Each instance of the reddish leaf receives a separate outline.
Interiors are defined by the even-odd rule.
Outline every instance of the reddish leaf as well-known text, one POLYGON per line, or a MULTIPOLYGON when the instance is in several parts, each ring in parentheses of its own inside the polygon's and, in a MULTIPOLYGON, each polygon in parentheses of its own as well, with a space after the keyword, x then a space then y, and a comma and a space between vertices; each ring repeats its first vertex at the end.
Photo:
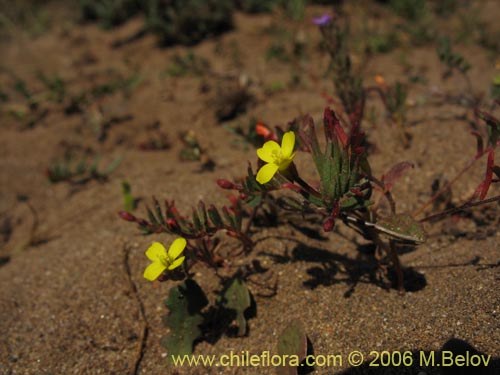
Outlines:
POLYGON ((392 188, 394 184, 409 168, 413 168, 414 167, 413 163, 406 161, 397 164, 393 166, 389 172, 382 176, 382 181, 384 182, 386 191, 390 191, 392 188))
POLYGON ((324 121, 325 135, 327 140, 331 141, 338 138, 344 147, 347 146, 348 142, 347 136, 344 131, 341 125, 339 120, 333 111, 328 107, 324 110, 324 121))
POLYGON ((336 103, 335 102, 335 100, 328 94, 324 92, 322 93, 321 94, 321 95, 326 101, 328 105, 336 103))
POLYGON ((492 181, 494 165, 494 152, 493 150, 489 152, 488 158, 486 172, 484 180, 480 183, 475 192, 474 195, 475 196, 479 195, 479 200, 483 200, 487 194, 488 191, 492 181))

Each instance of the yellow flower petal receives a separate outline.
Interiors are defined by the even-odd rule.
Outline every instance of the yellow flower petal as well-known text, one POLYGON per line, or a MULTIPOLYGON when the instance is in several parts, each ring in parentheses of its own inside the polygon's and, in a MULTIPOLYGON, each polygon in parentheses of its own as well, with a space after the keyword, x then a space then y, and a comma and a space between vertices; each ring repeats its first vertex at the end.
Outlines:
POLYGON ((258 149, 257 152, 258 157, 265 162, 268 163, 275 161, 276 155, 276 154, 280 152, 280 147, 278 143, 274 141, 267 141, 263 146, 263 147, 258 149))
POLYGON ((270 181, 278 170, 279 166, 273 163, 269 163, 260 168, 260 169, 257 174, 256 179, 260 184, 264 184, 270 181))
POLYGON ((171 263, 172 262, 183 252, 183 251, 186 246, 187 242, 186 239, 182 238, 177 238, 171 245, 168 251, 168 257, 171 263))
POLYGON ((177 258, 168 268, 168 270, 172 270, 180 266, 183 262, 185 258, 185 256, 184 256, 177 258))
POLYGON ((281 149, 282 155, 283 158, 287 159, 291 158, 294 149, 295 143, 295 135, 293 131, 289 131, 283 135, 282 141, 282 145, 281 149))
POLYGON ((143 276, 147 279, 147 280, 152 281, 156 280, 166 269, 166 266, 161 263, 162 262, 157 261, 152 263, 145 269, 143 276))
POLYGON ((165 247, 162 244, 158 242, 154 242, 146 251, 146 255, 151 261, 155 262, 159 260, 161 258, 165 258, 167 254, 165 247))

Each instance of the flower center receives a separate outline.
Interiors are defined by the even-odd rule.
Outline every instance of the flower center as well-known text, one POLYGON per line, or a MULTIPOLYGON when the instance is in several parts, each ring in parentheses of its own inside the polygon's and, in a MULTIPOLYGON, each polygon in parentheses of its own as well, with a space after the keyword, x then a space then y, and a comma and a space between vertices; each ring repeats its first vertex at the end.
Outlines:
POLYGON ((170 257, 169 259, 168 255, 162 256, 164 255, 158 255, 158 259, 164 266, 168 266, 171 262, 170 261, 170 257))
POLYGON ((274 160, 274 164, 279 165, 283 163, 283 158, 281 150, 273 150, 272 152, 272 156, 274 160))

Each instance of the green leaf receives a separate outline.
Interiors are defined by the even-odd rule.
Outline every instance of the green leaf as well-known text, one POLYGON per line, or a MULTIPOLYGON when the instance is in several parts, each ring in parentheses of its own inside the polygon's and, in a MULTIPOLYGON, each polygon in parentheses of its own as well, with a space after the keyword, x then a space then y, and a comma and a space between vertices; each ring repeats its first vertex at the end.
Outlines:
POLYGON ((208 222, 207 211, 205 205, 203 201, 200 201, 198 205, 198 210, 201 223, 204 228, 207 226, 208 222))
POLYGON ((380 218, 375 225, 375 228, 386 235, 395 240, 407 241, 414 243, 422 243, 426 241, 427 236, 420 222, 417 221, 408 214, 398 214, 385 218, 380 218))
POLYGON ((289 360, 286 366, 282 366, 278 367, 278 373, 284 375, 297 375, 297 369, 300 364, 305 358, 307 354, 307 337, 301 323, 298 320, 293 320, 278 338, 278 353, 283 359, 286 355, 289 360))
POLYGON ((154 214, 148 206, 147 209, 147 214, 150 222, 155 225, 158 225, 159 223, 157 219, 154 214))
POLYGON ((108 165, 108 166, 102 174, 105 176, 107 176, 109 175, 118 167, 122 160, 123 159, 122 156, 118 156, 113 162, 108 165))
POLYGON ((251 303, 250 293, 245 283, 240 279, 235 278, 226 290, 223 296, 223 301, 222 303, 225 308, 236 311, 236 319, 238 326, 238 336, 244 336, 246 332, 247 328, 247 323, 244 314, 245 310, 250 307, 251 303))
POLYGON ((163 214, 162 209, 160 204, 156 198, 153 198, 153 201, 156 214, 157 217, 163 225, 164 223, 165 225, 166 221, 163 214))
POLYGON ((135 201, 132 194, 131 193, 131 188, 130 184, 126 181, 122 181, 122 192, 123 196, 124 210, 128 212, 132 212, 135 208, 135 201))
POLYGON ((198 215, 198 213, 196 209, 194 207, 192 210, 192 217, 194 228, 197 230, 201 230, 202 228, 201 221, 198 215))
POLYGON ((222 219, 216 207, 215 206, 211 205, 208 210, 208 215, 211 221, 215 227, 222 227, 223 225, 222 219))
POLYGON ((168 299, 164 302, 169 310, 169 314, 164 320, 167 327, 170 328, 170 333, 161 342, 167 349, 170 362, 173 355, 191 355, 193 351, 193 345, 195 340, 201 337, 202 333, 199 326, 204 320, 201 311, 208 303, 206 295, 197 283, 193 279, 188 279, 183 283, 170 289, 168 299))

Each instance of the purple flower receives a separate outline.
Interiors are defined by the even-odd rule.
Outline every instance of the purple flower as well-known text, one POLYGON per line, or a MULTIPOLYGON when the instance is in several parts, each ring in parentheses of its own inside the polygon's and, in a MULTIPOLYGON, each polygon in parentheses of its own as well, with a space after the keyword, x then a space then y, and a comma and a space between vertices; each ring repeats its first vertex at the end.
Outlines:
POLYGON ((319 26, 324 26, 331 22, 333 18, 333 16, 327 13, 326 13, 321 16, 313 18, 312 21, 315 24, 319 26))

